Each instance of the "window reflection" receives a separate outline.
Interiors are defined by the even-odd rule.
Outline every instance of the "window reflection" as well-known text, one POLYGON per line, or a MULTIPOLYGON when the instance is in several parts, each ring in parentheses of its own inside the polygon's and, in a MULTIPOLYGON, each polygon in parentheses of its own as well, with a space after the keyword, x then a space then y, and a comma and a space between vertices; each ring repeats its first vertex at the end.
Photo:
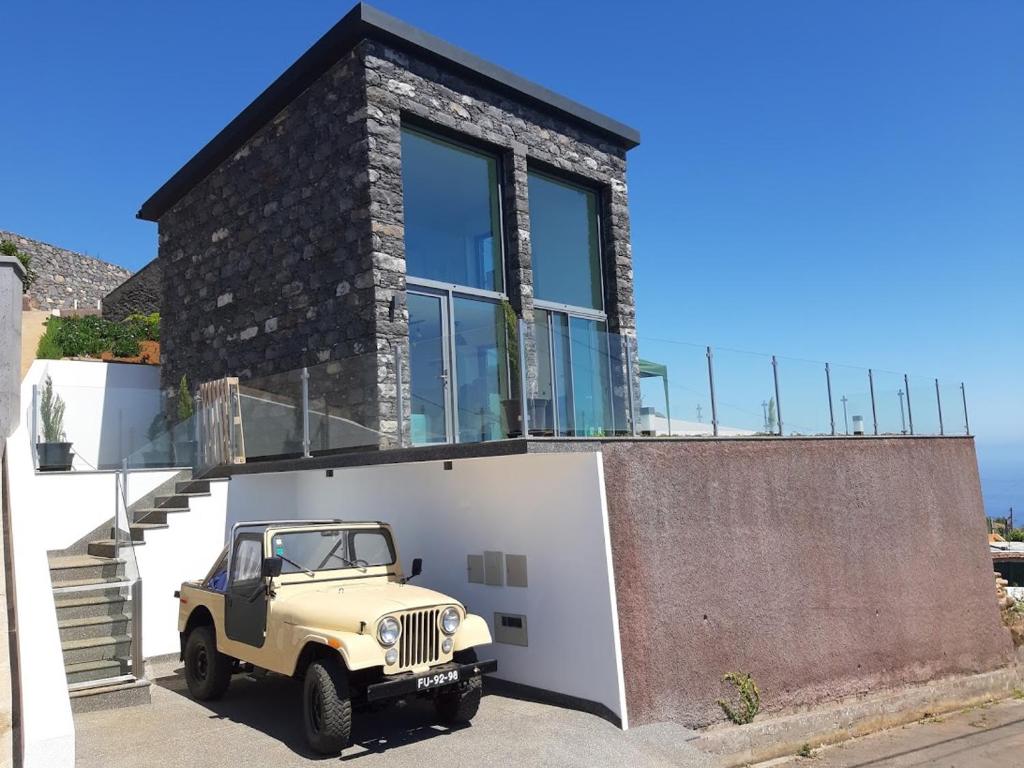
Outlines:
POLYGON ((405 229, 406 269, 409 276, 495 291, 503 290, 497 163, 496 158, 405 127, 402 131, 402 171, 405 229))

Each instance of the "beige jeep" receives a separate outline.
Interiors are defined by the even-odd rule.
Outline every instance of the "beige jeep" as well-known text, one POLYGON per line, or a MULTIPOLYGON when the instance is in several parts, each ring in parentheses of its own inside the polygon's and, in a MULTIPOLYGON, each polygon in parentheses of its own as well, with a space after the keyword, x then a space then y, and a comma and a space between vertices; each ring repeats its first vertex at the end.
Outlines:
POLYGON ((189 692, 198 700, 218 699, 226 690, 234 672, 264 670, 303 679, 303 723, 308 743, 318 752, 337 755, 350 741, 352 708, 409 696, 430 697, 442 722, 468 722, 477 712, 481 695, 481 674, 496 670, 496 661, 479 661, 474 647, 492 642, 486 622, 449 596, 407 583, 421 572, 422 562, 414 559, 409 577, 403 577, 392 531, 385 523, 332 521, 248 522, 234 524, 228 545, 204 580, 184 583, 178 593, 181 652, 189 692))

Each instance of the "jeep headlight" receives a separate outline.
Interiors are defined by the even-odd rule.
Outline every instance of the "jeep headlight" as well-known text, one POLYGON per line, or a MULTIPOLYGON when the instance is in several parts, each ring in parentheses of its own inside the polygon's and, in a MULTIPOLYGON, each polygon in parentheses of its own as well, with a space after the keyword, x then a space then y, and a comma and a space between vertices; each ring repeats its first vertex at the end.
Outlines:
POLYGON ((400 627, 399 622, 394 618, 389 616, 382 619, 379 623, 377 629, 377 636, 380 643, 385 646, 391 646, 395 644, 399 638, 400 634, 400 627))
POLYGON ((451 635, 455 633, 459 627, 461 621, 461 617, 458 610, 453 607, 449 607, 442 612, 441 619, 441 628, 446 634, 451 635))

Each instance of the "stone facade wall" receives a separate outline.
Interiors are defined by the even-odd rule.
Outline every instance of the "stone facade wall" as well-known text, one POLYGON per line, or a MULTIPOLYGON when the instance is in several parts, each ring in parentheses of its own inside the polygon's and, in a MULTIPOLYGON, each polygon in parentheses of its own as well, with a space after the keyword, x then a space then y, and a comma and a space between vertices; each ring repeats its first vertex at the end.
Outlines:
MULTIPOLYGON (((635 340, 635 312, 624 148, 436 66, 375 41, 364 42, 365 55, 368 129, 371 140, 369 156, 373 256, 376 281, 375 309, 378 320, 380 348, 390 350, 395 345, 408 346, 408 314, 405 304, 405 260, 400 131, 403 119, 415 119, 417 124, 481 143, 501 156, 503 177, 503 207, 507 293, 515 310, 531 327, 534 317, 527 170, 534 163, 588 183, 601 191, 606 304, 609 330, 635 340)), ((397 386, 390 354, 382 363, 380 418, 390 428, 396 421, 394 391, 397 386)), ((533 370, 533 343, 527 339, 528 369, 533 370)), ((404 377, 405 403, 410 403, 408 376, 404 377)), ((629 342, 635 356, 635 343, 629 342)))
POLYGON ((102 298, 132 275, 131 271, 86 255, 10 232, 0 231, 0 241, 9 240, 31 257, 30 267, 36 273, 36 278, 28 293, 31 303, 41 309, 70 309, 75 307, 76 299, 80 309, 95 309, 102 298))
POLYGON ((149 314, 160 311, 162 300, 162 277, 159 259, 154 259, 102 299, 102 313, 104 318, 114 321, 120 321, 132 314, 149 314))
MULTIPOLYGON (((333 379, 346 381, 348 417, 393 436, 398 430, 396 352, 408 363, 408 341, 400 128, 404 118, 487 145, 501 156, 504 178, 504 231, 508 294, 515 309, 529 324, 534 320, 527 181, 528 163, 537 163, 589 183, 601 190, 607 314, 611 331, 636 337, 624 148, 373 40, 361 43, 160 218, 160 259, 163 274, 162 353, 164 387, 169 389, 185 373, 195 383, 230 374, 248 380, 323 363, 323 388, 333 379)), ((403 377, 404 403, 410 404, 408 374, 403 377)))
POLYGON ((1002 667, 1014 658, 1010 632, 1000 623, 975 452, 972 438, 879 438, 660 440, 605 442, 602 449, 629 719, 632 726, 669 720, 695 728, 725 719, 716 700, 736 696, 720 679, 728 672, 750 672, 760 689, 762 710, 768 712, 820 703, 864 692, 928 681, 945 675, 978 673, 1002 667))
MULTIPOLYGON (((169 391, 185 373, 193 384, 230 375, 271 387, 263 377, 322 364, 316 371, 359 383, 335 394, 348 400, 332 403, 360 424, 370 424, 376 411, 376 367, 370 351, 375 349, 374 279, 371 261, 365 96, 362 60, 353 50, 172 207, 159 220, 163 291, 162 334, 162 385, 169 391)), ((291 377, 276 377, 289 392, 277 393, 288 397, 295 391, 291 377)))

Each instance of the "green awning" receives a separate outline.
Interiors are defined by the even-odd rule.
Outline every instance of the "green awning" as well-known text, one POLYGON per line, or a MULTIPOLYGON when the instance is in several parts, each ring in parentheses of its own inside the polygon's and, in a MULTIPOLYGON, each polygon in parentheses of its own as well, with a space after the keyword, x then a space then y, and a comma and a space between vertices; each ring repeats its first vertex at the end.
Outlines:
POLYGON ((641 359, 639 362, 639 378, 655 377, 659 377, 663 379, 666 409, 666 417, 668 428, 668 433, 671 437, 671 414, 669 396, 668 370, 666 365, 641 359))

